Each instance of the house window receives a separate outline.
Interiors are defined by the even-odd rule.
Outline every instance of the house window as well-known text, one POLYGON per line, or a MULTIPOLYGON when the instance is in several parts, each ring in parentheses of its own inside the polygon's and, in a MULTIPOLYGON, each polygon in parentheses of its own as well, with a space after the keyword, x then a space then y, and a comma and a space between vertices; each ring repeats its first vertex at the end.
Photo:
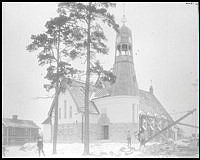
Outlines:
POLYGON ((25 128, 25 136, 28 136, 30 133, 30 129, 29 128, 25 128))
POLYGON ((72 106, 70 106, 70 113, 69 117, 72 118, 72 106))
POLYGON ((13 127, 9 128, 9 135, 11 136, 15 136, 15 128, 11 128, 13 127))
POLYGON ((59 108, 59 119, 61 119, 61 108, 59 108))
POLYGON ((67 116, 67 103, 65 99, 64 104, 64 117, 66 120, 67 116))

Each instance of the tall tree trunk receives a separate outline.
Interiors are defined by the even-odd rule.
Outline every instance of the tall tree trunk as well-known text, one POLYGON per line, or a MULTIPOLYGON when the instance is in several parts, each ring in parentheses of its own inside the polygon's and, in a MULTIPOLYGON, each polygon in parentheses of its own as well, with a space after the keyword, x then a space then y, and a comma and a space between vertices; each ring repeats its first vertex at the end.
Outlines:
MULTIPOLYGON (((89 154, 89 92, 90 76, 90 26, 91 20, 90 13, 91 15, 90 11, 90 7, 89 7, 88 22, 87 39, 87 62, 86 75, 85 92, 85 117, 84 115, 85 119, 85 129, 84 146, 84 154, 87 155, 89 154)), ((91 6, 91 1, 89 5, 90 6, 91 6)))
POLYGON ((59 55, 60 35, 60 27, 59 29, 59 33, 57 43, 58 44, 57 47, 57 76, 56 85, 55 94, 56 92, 55 97, 55 113, 54 128, 53 143, 53 154, 56 154, 56 149, 57 139, 58 123, 58 102, 59 86, 59 67, 58 69, 59 65, 59 59, 60 59, 59 55))
POLYGON ((56 88, 55 103, 55 114, 54 125, 54 129, 53 132, 54 130, 53 137, 53 154, 56 154, 56 150, 57 138, 58 122, 58 84, 56 84, 56 88))

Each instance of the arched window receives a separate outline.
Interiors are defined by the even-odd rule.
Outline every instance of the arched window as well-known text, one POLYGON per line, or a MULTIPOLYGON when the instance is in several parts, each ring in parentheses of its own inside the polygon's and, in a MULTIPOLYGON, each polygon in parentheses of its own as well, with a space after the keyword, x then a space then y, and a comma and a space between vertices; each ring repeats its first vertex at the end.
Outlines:
POLYGON ((59 119, 61 119, 61 108, 59 108, 59 119))
POLYGON ((67 103, 65 99, 64 101, 64 117, 66 120, 67 116, 67 103))
POLYGON ((70 112, 69 117, 72 118, 72 106, 70 106, 70 112))

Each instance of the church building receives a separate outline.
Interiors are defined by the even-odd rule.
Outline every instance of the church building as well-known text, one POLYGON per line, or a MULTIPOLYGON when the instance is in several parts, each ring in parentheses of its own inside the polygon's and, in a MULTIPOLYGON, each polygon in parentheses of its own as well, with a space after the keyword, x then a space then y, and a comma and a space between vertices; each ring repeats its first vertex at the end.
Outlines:
MULTIPOLYGON (((115 59, 113 67, 113 72, 116 77, 116 81, 114 84, 104 83, 104 87, 100 89, 96 88, 92 85, 90 87, 90 93, 89 112, 90 116, 89 120, 90 124, 89 128, 90 132, 90 142, 97 141, 122 142, 126 142, 126 136, 129 129, 134 141, 136 141, 135 134, 142 128, 145 132, 147 138, 174 121, 154 94, 152 85, 148 91, 139 89, 135 70, 133 52, 132 32, 125 24, 124 20, 116 36, 115 51, 115 59)), ((63 92, 61 89, 59 93, 58 110, 58 142, 82 142, 84 135, 84 91, 85 83, 75 80, 73 80, 71 85, 68 85, 64 79, 62 83, 66 88, 63 92)), ((44 138, 47 141, 52 141, 53 125, 52 121, 54 114, 54 107, 55 99, 54 99, 50 108, 47 119, 43 122, 44 138)), ((176 126, 169 129, 156 139, 165 138, 169 138, 177 139, 179 129, 176 126)))

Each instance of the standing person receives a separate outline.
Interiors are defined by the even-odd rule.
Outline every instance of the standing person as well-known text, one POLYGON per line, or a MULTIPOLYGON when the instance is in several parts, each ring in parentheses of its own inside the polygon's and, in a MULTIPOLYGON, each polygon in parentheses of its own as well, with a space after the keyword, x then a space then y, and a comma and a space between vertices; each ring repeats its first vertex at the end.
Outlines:
POLYGON ((131 148, 131 135, 129 130, 128 129, 127 137, 128 147, 131 148))
POLYGON ((145 148, 145 143, 144 145, 145 140, 145 136, 144 129, 141 129, 139 133, 139 137, 140 145, 140 150, 143 145, 145 148))
POLYGON ((37 140, 37 144, 39 156, 40 158, 40 152, 42 152, 45 157, 45 154, 43 148, 43 137, 40 135, 37 140))
POLYGON ((4 144, 2 147, 3 156, 6 157, 6 148, 4 144))

